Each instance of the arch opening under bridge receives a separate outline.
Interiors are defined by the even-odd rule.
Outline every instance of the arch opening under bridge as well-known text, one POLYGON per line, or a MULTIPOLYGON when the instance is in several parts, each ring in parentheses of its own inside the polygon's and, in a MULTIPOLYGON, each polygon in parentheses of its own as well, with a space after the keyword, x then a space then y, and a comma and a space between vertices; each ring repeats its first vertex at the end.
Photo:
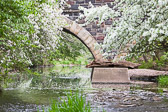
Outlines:
POLYGON ((63 31, 73 35, 79 39, 89 50, 91 53, 93 57, 96 62, 104 62, 105 60, 104 61, 103 56, 100 49, 95 49, 96 46, 100 46, 99 45, 93 36, 84 28, 75 22, 67 18, 65 18, 66 21, 68 25, 63 28, 63 31))

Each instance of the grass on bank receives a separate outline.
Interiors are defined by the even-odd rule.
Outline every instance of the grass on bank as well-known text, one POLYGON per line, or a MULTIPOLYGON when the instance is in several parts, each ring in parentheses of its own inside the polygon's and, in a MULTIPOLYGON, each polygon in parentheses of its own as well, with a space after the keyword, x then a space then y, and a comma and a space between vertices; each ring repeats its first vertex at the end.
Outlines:
POLYGON ((80 96, 78 92, 73 95, 72 92, 68 94, 67 95, 65 99, 62 99, 62 97, 60 102, 53 101, 52 105, 51 106, 48 110, 48 112, 91 112, 91 110, 90 103, 85 101, 87 100, 86 99, 83 95, 82 93, 80 96))
POLYGON ((158 83, 160 87, 168 87, 168 76, 160 76, 158 79, 158 83))

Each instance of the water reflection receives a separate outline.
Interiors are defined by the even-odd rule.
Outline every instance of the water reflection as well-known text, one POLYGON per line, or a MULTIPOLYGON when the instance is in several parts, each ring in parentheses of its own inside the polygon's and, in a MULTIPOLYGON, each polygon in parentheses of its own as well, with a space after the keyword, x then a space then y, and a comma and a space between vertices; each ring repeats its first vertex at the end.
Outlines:
POLYGON ((5 81, 3 86, 7 90, 11 88, 19 89, 28 88, 29 85, 29 88, 38 89, 43 89, 56 88, 54 89, 62 88, 67 89, 65 88, 82 87, 89 87, 90 85, 90 79, 91 69, 86 68, 77 66, 71 67, 65 66, 67 67, 58 66, 54 66, 56 67, 41 68, 37 68, 32 71, 37 71, 37 75, 27 74, 14 74, 10 75, 8 79, 5 81))
POLYGON ((64 67, 60 66, 53 66, 55 67, 41 68, 37 68, 33 70, 38 73, 37 75, 27 74, 20 74, 16 73, 11 75, 8 79, 4 81, 4 90, 2 94, 0 94, 0 112, 20 112, 24 111, 28 112, 37 111, 37 109, 42 109, 42 107, 45 107, 51 103, 52 99, 57 99, 61 96, 65 96, 67 92, 71 91, 69 90, 75 91, 79 89, 79 88, 82 89, 91 88, 90 76, 91 74, 91 69, 86 68, 81 66, 67 67, 69 66, 64 67))

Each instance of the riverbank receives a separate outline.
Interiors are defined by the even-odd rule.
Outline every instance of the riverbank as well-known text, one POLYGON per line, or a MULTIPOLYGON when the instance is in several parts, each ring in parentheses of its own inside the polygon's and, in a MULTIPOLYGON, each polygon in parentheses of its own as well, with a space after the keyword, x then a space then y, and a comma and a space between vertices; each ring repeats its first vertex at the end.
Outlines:
POLYGON ((168 75, 168 71, 161 71, 150 69, 129 69, 128 72, 129 76, 132 77, 147 77, 145 76, 151 77, 163 75, 168 75))

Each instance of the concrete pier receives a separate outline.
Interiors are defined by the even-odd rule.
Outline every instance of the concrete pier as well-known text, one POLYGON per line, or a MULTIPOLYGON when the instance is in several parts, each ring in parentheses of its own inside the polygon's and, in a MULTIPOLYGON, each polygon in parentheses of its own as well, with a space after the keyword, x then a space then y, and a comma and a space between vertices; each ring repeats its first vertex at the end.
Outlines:
POLYGON ((125 84, 123 83, 127 84, 130 83, 130 78, 128 74, 128 68, 104 68, 94 67, 92 73, 92 83, 114 83, 125 84))

